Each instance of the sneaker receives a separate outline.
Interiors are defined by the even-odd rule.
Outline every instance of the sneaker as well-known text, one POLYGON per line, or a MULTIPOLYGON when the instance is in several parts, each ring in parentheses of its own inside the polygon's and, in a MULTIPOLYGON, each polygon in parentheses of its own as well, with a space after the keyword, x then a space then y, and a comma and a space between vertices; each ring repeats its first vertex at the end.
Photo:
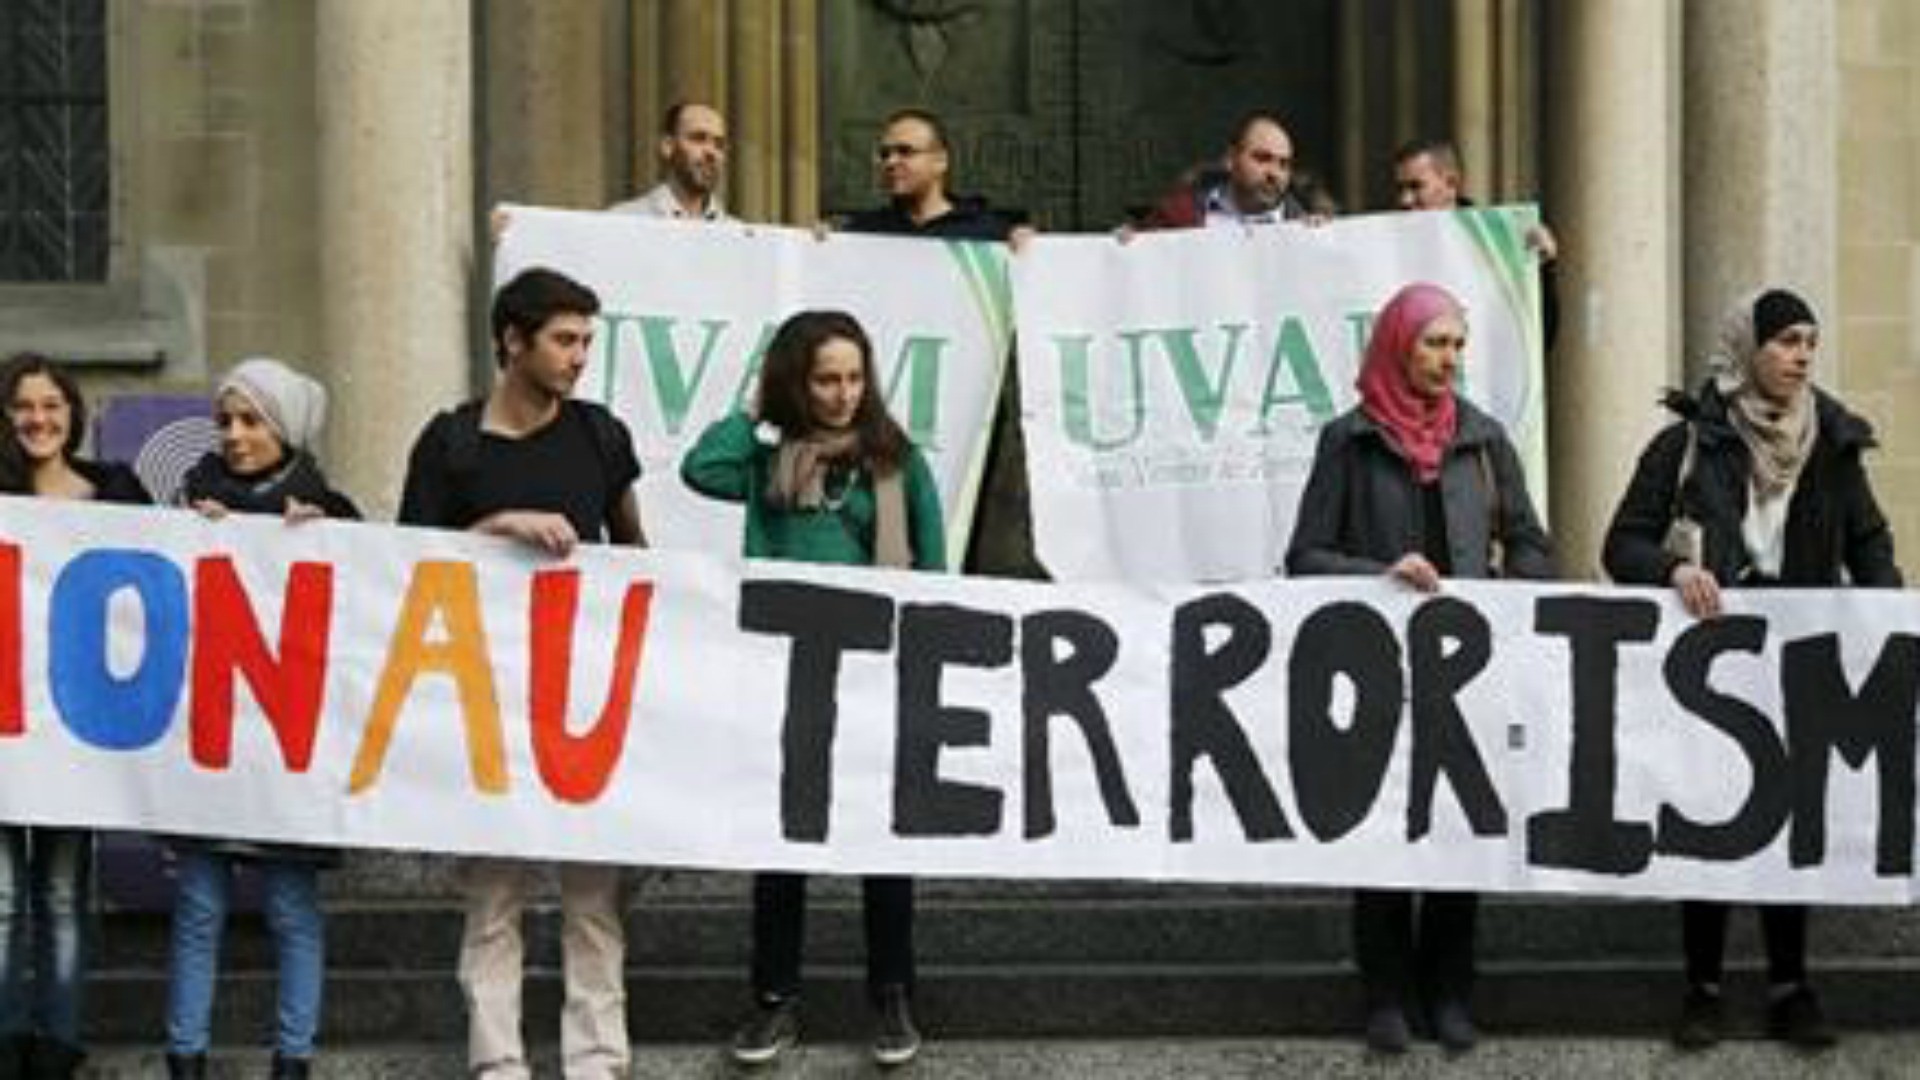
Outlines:
POLYGON ((1837 1037, 1828 1025, 1816 996, 1810 988, 1802 984, 1769 1003, 1767 1018, 1767 1030, 1770 1037, 1805 1050, 1823 1050, 1835 1045, 1837 1037))
POLYGON ((1683 1001, 1681 1016, 1672 1033, 1672 1042, 1681 1050, 1701 1050, 1715 1045, 1721 1040, 1724 1024, 1722 996, 1717 992, 1698 985, 1690 986, 1683 1001))
POLYGON ((1382 1004, 1372 1007, 1367 1016, 1364 1031, 1364 1040, 1369 1049, 1378 1053, 1398 1055, 1403 1054, 1409 1049, 1412 1036, 1404 1010, 1397 1004, 1382 1004))
POLYGON ((752 1066, 768 1064, 798 1042, 800 1027, 797 998, 788 997, 758 1003, 753 1012, 736 1031, 731 1044, 732 1057, 739 1064, 752 1066))
POLYGON ((1431 1008, 1431 1021, 1434 1037, 1446 1050, 1457 1053, 1471 1050, 1477 1043, 1478 1033, 1464 1001, 1454 998, 1441 998, 1431 1008))
POLYGON ((921 1036, 914 1022, 909 994, 904 986, 893 985, 881 988, 877 1000, 877 1028, 872 1049, 874 1061, 885 1068, 907 1064, 915 1058, 921 1046, 921 1036))

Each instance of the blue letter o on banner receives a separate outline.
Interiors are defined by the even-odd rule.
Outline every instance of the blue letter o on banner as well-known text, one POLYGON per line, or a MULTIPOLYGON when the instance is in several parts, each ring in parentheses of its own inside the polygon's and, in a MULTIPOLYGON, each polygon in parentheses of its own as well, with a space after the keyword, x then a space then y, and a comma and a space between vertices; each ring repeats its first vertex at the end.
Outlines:
POLYGON ((181 693, 189 638, 189 619, 184 576, 172 562, 151 552, 107 549, 85 552, 64 567, 50 597, 49 668, 52 695, 63 723, 79 738, 97 748, 117 750, 141 749, 159 740, 166 732, 181 693), (117 591, 131 588, 139 595, 144 615, 144 636, 140 666, 126 679, 116 679, 108 665, 107 628, 110 600, 117 591))

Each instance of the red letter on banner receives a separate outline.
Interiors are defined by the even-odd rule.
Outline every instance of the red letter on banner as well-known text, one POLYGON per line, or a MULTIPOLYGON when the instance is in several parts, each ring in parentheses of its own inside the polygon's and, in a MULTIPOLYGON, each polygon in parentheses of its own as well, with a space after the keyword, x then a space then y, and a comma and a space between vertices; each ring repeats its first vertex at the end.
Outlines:
POLYGON ((19 736, 25 733, 22 676, 22 650, 21 559, 19 546, 13 544, 0 544, 0 736, 19 736))
POLYGON ((633 582, 628 588, 622 606, 620 631, 607 700, 598 720, 588 732, 575 736, 566 727, 575 615, 578 607, 579 573, 575 569, 538 572, 532 580, 530 610, 530 707, 533 750, 539 774, 550 792, 563 802, 590 803, 603 792, 620 757, 628 728, 636 674, 647 625, 653 588, 650 583, 633 582))
POLYGON ((191 723, 191 753, 197 765, 224 770, 231 761, 235 671, 243 675, 273 728, 287 768, 296 774, 306 771, 310 764, 324 689, 331 623, 332 567, 317 563, 297 563, 291 568, 281 620, 278 660, 269 652, 243 586, 229 557, 209 557, 197 561, 194 600, 191 723))

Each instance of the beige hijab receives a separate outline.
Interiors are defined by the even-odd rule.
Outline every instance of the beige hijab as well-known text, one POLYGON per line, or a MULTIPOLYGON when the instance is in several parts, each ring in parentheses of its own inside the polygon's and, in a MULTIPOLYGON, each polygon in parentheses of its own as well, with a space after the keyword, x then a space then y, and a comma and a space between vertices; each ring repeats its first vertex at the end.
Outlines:
POLYGON ((1765 291, 1757 291, 1744 297, 1728 311, 1706 365, 1717 389, 1728 404, 1730 422, 1751 453, 1753 487, 1762 500, 1776 498, 1793 486, 1812 449, 1817 436, 1817 418, 1811 384, 1803 384, 1790 402, 1779 404, 1760 392, 1755 375, 1755 362, 1762 342, 1757 340, 1754 317, 1755 304, 1765 291))

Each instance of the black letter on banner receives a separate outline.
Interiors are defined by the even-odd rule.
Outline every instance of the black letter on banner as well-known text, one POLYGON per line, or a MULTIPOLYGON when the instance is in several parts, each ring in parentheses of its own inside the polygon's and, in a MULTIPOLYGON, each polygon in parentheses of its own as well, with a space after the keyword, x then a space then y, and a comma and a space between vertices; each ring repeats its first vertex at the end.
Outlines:
POLYGON ((1051 835, 1055 828, 1050 751, 1050 721, 1057 716, 1077 722, 1092 758, 1099 789, 1110 822, 1121 827, 1138 827, 1141 818, 1129 791, 1106 716, 1091 687, 1111 669, 1118 653, 1118 639, 1112 629, 1095 617, 1079 611, 1057 610, 1024 616, 1020 627, 1023 682, 1024 756, 1024 837, 1032 839, 1051 835), (1059 644, 1069 648, 1066 657, 1055 658, 1059 644))
POLYGON ((1175 842, 1192 840, 1193 767, 1202 754, 1211 758, 1248 839, 1257 840, 1292 837, 1291 829, 1238 721, 1224 700, 1223 692, 1245 680, 1264 664, 1271 646, 1271 630, 1258 608, 1233 594, 1219 593, 1189 601, 1175 611, 1172 646, 1170 833, 1175 842), (1228 628, 1229 637, 1217 652, 1207 652, 1206 630, 1213 625, 1228 628))
POLYGON ((1650 862, 1652 826, 1615 820, 1617 696, 1617 652, 1620 642, 1652 640, 1657 630, 1660 608, 1653 600, 1619 600, 1585 596, 1540 597, 1536 605, 1536 633, 1564 635, 1570 639, 1573 708, 1569 795, 1567 809, 1537 813, 1528 822, 1530 864, 1621 875, 1642 871, 1650 862))
POLYGON ((827 838, 832 789, 832 752, 837 716, 836 693, 841 654, 850 650, 884 652, 892 646, 893 601, 886 596, 796 582, 748 581, 741 584, 739 624, 746 631, 791 636, 793 643, 789 663, 786 706, 782 736, 781 816, 783 837, 790 841, 824 842, 827 838))
POLYGON ((1374 609, 1360 603, 1340 602, 1320 607, 1300 623, 1289 660, 1288 694, 1290 766, 1300 814, 1308 829, 1322 841, 1339 838, 1363 821, 1377 798, 1391 759, 1405 700, 1399 642, 1391 626, 1374 609), (1346 730, 1339 728, 1332 714, 1335 677, 1345 674, 1354 686, 1353 717, 1346 730))
POLYGON ((1419 840, 1430 831, 1433 801, 1438 775, 1444 771, 1476 836, 1504 835, 1508 827, 1507 816, 1456 701, 1457 692, 1484 669, 1491 655, 1491 628, 1482 615, 1468 603, 1449 597, 1425 601, 1411 617, 1408 632, 1413 731, 1411 791, 1407 814, 1407 839, 1419 840), (1458 643, 1451 655, 1446 652, 1448 642, 1458 643))
POLYGON ((1915 710, 1920 701, 1920 635, 1892 634, 1856 695, 1847 686, 1837 635, 1830 634, 1789 642, 1782 650, 1782 677, 1790 754, 1794 776, 1794 802, 1789 854, 1794 868, 1820 864, 1825 854, 1825 815, 1829 757, 1835 749, 1852 769, 1864 769, 1868 756, 1877 756, 1880 799, 1876 872, 1885 877, 1909 874, 1912 867, 1915 785, 1915 710))
POLYGON ((1785 824, 1790 807, 1788 757, 1780 736, 1768 718, 1751 704, 1712 689, 1707 676, 1717 655, 1734 650, 1754 654, 1761 652, 1767 632, 1765 619, 1751 616, 1724 616, 1696 623, 1676 639, 1664 662, 1664 677, 1670 693, 1679 704, 1735 741, 1747 759, 1752 776, 1748 797, 1737 812, 1723 824, 1702 825, 1685 818, 1670 805, 1662 805, 1658 819, 1658 849, 1662 853, 1712 861, 1738 861, 1767 847, 1785 824))
POLYGON ((984 747, 990 743, 991 719, 984 711, 941 704, 941 677, 947 664, 992 668, 1008 665, 1013 653, 1013 620, 1009 616, 950 605, 906 604, 900 608, 899 647, 897 653, 898 730, 894 782, 894 832, 902 836, 990 836, 1000 828, 1003 793, 991 788, 941 779, 938 760, 944 747, 984 747))

